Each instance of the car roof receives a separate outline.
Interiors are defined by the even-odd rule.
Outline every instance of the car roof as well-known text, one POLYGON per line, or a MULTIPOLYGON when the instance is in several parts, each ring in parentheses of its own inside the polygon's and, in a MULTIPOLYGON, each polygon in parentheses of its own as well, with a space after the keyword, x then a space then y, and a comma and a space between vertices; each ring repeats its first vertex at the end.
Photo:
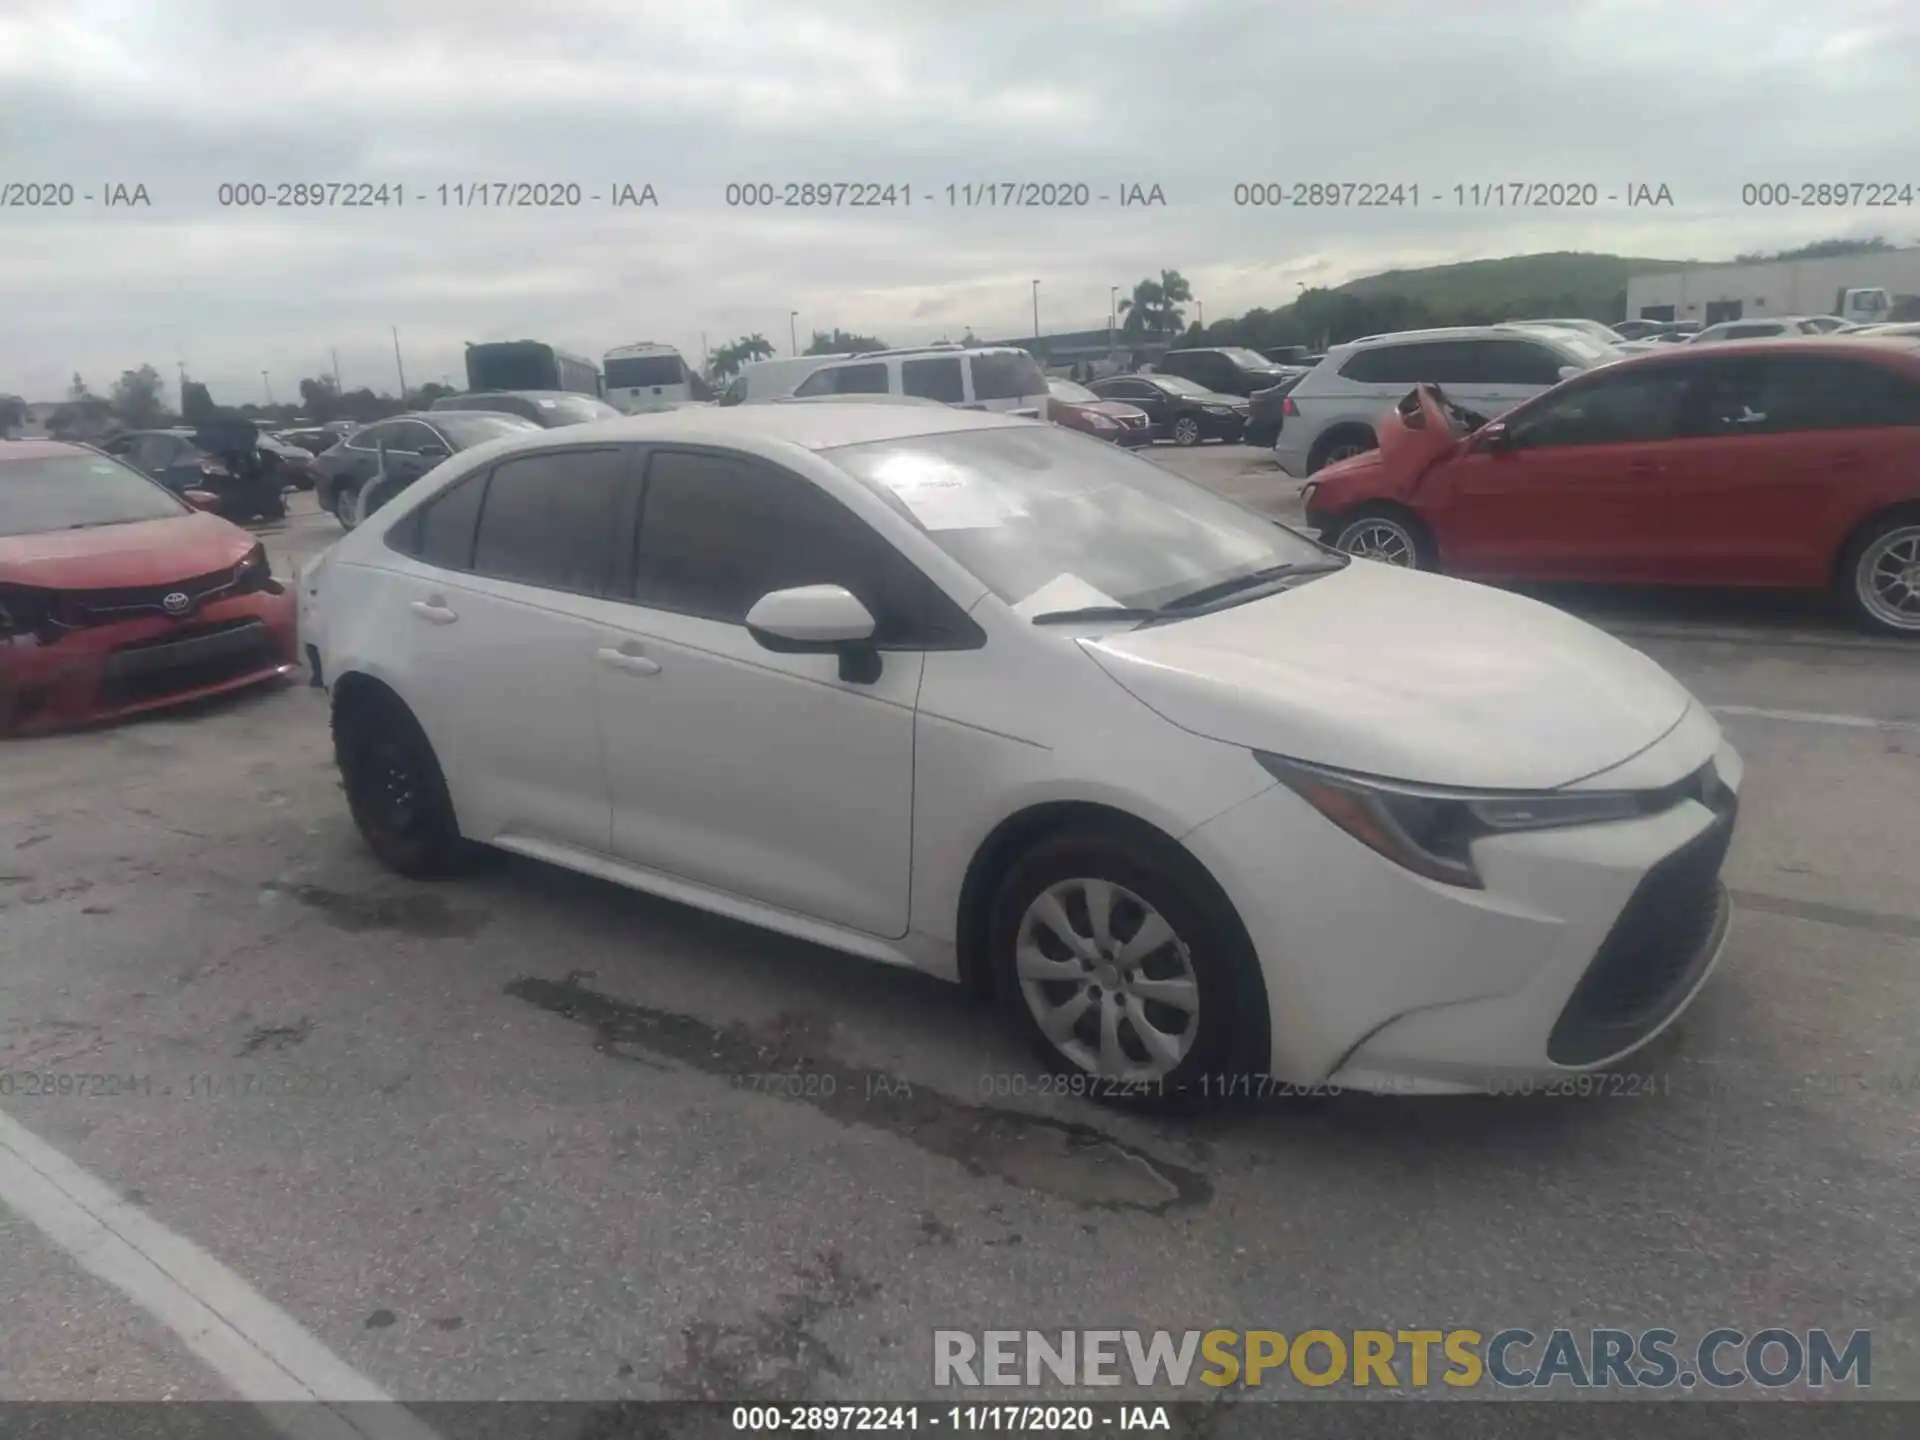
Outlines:
POLYGON ((1920 363, 1920 337, 1890 336, 1800 335, 1780 338, 1730 341, 1698 349, 1687 346, 1665 345, 1606 364, 1606 369, 1665 364, 1709 364, 1728 357, 1750 356, 1759 357, 1799 356, 1846 357, 1875 352, 1920 363))
POLYGON ((94 447, 84 444, 48 439, 14 439, 0 441, 0 462, 45 458, 63 455, 98 453, 94 447))
POLYGON ((1030 427, 1041 422, 987 412, 964 411, 941 405, 928 407, 851 403, 827 405, 749 405, 721 408, 705 407, 598 420, 553 431, 529 432, 528 437, 507 442, 510 451, 601 441, 723 443, 738 437, 789 444, 816 451, 857 444, 965 431, 1030 427))
POLYGON ((1518 333, 1526 334, 1526 338, 1540 339, 1539 333, 1521 331, 1520 322, 1496 325, 1437 327, 1393 332, 1361 337, 1330 348, 1341 350, 1376 347, 1393 344, 1453 339, 1485 339, 1513 337, 1518 333))

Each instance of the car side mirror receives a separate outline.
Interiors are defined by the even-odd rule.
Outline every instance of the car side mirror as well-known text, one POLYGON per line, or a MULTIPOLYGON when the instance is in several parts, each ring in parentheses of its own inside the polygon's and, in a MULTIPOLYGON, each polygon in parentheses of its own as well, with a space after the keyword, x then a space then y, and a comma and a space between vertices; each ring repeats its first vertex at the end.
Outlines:
POLYGON ((195 510, 210 512, 216 511, 219 505, 219 497, 212 492, 199 489, 188 489, 181 492, 181 499, 195 510))
POLYGON ((424 459, 437 460, 448 458, 451 452, 445 447, 434 443, 429 443, 421 446, 416 453, 424 459))
POLYGON ((872 642, 876 621, 863 603, 843 586, 829 584, 792 587, 764 595, 750 610, 744 622, 750 635, 764 648, 777 653, 818 654, 834 653, 840 656, 840 678, 850 683, 871 683, 880 676, 880 657, 872 642))
POLYGON ((1503 453, 1514 449, 1514 438, 1506 423, 1502 421, 1495 421, 1483 427, 1478 433, 1475 443, 1475 449, 1489 453, 1503 453))

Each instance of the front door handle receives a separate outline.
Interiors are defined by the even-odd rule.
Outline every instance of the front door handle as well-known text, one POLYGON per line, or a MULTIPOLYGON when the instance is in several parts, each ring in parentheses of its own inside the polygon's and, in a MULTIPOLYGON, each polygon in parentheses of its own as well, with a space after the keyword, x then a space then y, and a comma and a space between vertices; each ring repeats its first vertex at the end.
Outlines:
POLYGON ((638 675, 653 675, 661 672, 660 664, 637 650, 623 647, 602 647, 597 652, 598 659, 609 667, 638 675))
POLYGON ((446 605, 442 597, 434 596, 424 601, 415 601, 410 604, 414 612, 430 622, 441 625, 452 623, 458 618, 457 613, 446 605))

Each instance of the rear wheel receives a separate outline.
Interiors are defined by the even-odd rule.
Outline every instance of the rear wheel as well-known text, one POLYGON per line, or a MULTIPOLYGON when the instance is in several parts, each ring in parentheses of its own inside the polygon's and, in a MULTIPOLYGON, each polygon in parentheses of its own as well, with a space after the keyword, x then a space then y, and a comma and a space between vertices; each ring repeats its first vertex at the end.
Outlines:
POLYGON ((1911 510, 1887 516, 1870 524, 1850 546, 1838 572, 1843 595, 1860 626, 1878 633, 1920 638, 1920 512, 1911 510))
POLYGON ((1058 1073, 1084 1080, 1088 1097, 1145 1106, 1194 1104, 1222 1091, 1222 1078, 1249 1068, 1266 1071, 1266 999, 1257 961, 1236 918, 1187 856, 1132 838, 1075 831, 1042 841, 1012 868, 1000 887, 989 921, 989 952, 1002 1005, 1044 1064, 1058 1073))
POLYGON ((1329 431, 1314 448, 1309 460, 1309 474, 1331 464, 1377 449, 1377 438, 1370 429, 1348 426, 1329 431))
POLYGON ((1393 506, 1364 506, 1337 524, 1332 542, 1334 547, 1356 557, 1413 569, 1431 570, 1435 568, 1436 557, 1424 527, 1409 513, 1393 506))

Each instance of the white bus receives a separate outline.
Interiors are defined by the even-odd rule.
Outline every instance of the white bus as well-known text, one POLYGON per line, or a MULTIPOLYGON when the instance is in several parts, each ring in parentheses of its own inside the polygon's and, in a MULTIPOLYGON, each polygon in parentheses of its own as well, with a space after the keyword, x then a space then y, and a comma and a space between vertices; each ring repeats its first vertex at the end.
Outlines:
POLYGON ((629 414, 712 398, 710 387, 688 366, 680 352, 671 345, 645 342, 610 349, 603 358, 605 400, 623 412, 629 414))

